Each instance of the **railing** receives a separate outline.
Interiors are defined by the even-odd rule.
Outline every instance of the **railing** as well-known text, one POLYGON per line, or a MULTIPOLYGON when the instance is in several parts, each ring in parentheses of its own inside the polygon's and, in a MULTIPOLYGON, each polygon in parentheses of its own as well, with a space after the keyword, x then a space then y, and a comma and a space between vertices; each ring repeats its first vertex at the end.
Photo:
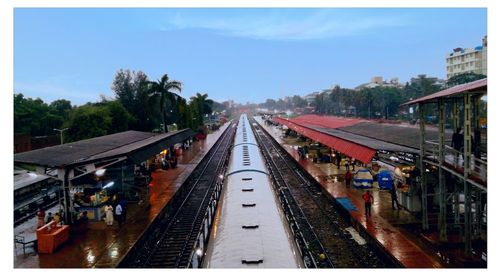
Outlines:
MULTIPOLYGON (((443 162, 452 166, 456 169, 463 171, 464 167, 464 155, 463 151, 459 151, 447 145, 444 145, 443 153, 444 157, 443 162)), ((487 162, 471 154, 470 168, 470 172, 469 174, 475 178, 479 179, 485 183, 487 182, 487 162)), ((439 165, 439 144, 437 141, 427 140, 424 145, 424 149, 425 157, 432 159, 439 165)))

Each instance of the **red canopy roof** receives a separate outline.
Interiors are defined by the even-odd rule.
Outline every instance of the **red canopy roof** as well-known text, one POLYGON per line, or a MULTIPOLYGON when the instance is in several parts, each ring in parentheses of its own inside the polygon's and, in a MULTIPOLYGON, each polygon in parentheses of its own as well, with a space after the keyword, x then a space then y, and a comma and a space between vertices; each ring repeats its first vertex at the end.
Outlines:
POLYGON ((376 152, 376 150, 359 144, 336 137, 323 133, 307 127, 302 126, 296 123, 286 119, 278 117, 272 118, 277 122, 286 126, 300 134, 320 143, 328 146, 346 155, 356 159, 360 161, 365 164, 370 162, 374 156, 376 152))

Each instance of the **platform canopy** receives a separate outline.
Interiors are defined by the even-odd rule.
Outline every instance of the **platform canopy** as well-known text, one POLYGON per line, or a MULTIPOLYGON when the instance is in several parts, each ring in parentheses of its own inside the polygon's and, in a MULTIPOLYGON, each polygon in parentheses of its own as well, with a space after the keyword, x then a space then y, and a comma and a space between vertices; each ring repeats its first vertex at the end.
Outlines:
POLYGON ((487 78, 486 78, 459 85, 425 96, 402 104, 402 106, 420 103, 424 103, 437 102, 438 99, 445 98, 462 98, 464 93, 468 93, 487 94, 487 78))
MULTIPOLYGON (((371 120, 355 118, 348 118, 333 116, 323 116, 310 114, 299 116, 289 120, 297 124, 324 132, 328 132, 328 134, 341 138, 372 148, 379 150, 398 151, 412 153, 418 152, 420 145, 419 127, 408 124, 383 121, 371 120)), ((437 128, 428 128, 426 131, 426 137, 431 140, 437 140, 439 135, 437 128)), ((445 136, 446 139, 451 139, 452 131, 446 131, 445 136)))
POLYGON ((194 132, 190 129, 184 129, 182 130, 160 134, 156 133, 133 131, 128 131, 74 142, 40 149, 16 154, 14 156, 14 162, 17 164, 27 164, 45 167, 56 167, 61 168, 67 166, 81 166, 86 164, 95 163, 112 158, 125 157, 130 158, 137 162, 143 161, 171 145, 181 142, 193 136, 194 132))
POLYGON ((315 129, 303 126, 294 122, 293 121, 278 117, 275 117, 274 120, 279 123, 285 125, 296 132, 313 140, 319 142, 345 154, 358 160, 365 164, 370 162, 375 155, 376 154, 376 150, 372 148, 350 141, 337 137, 328 134, 315 129))

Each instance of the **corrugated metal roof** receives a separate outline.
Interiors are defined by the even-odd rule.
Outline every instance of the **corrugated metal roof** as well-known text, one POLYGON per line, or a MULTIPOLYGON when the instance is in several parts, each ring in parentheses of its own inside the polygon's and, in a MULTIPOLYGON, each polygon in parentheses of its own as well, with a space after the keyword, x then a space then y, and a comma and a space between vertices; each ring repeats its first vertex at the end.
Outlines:
MULTIPOLYGON (((338 129, 355 134, 368 137, 382 141, 415 149, 420 149, 420 130, 418 127, 407 125, 398 125, 384 124, 369 122, 363 122, 355 125, 340 128, 338 129)), ((438 140, 438 130, 428 127, 426 127, 425 135, 427 140, 438 140)), ((445 139, 449 140, 453 134, 449 131, 445 133, 445 139)))
MULTIPOLYGON (((379 141, 371 141, 361 137, 354 137, 352 140, 361 144, 374 147, 378 149, 383 149, 380 147, 387 147, 400 146, 412 148, 404 151, 407 152, 413 152, 412 149, 420 149, 420 132, 418 125, 378 123, 371 121, 359 119, 346 118, 330 116, 304 115, 289 120, 309 128, 322 129, 328 131, 335 129, 369 138, 372 138, 379 141), (382 144, 385 142, 390 143, 395 145, 382 144)), ((438 129, 431 127, 426 127, 426 140, 438 140, 438 129)), ((451 139, 452 131, 448 130, 445 134, 445 139, 451 139)), ((349 140, 349 136, 342 136, 349 140)), ((338 135, 347 135, 339 133, 338 135)))
POLYGON ((314 125, 319 127, 332 128, 337 128, 356 124, 367 120, 365 120, 354 118, 346 118, 331 116, 307 115, 303 115, 292 119, 293 122, 303 125, 314 125))
POLYGON ((324 133, 314 129, 300 125, 290 120, 285 119, 277 117, 273 118, 279 123, 286 125, 291 129, 302 135, 303 135, 315 141, 317 141, 334 149, 346 155, 354 158, 364 163, 369 163, 375 155, 376 151, 375 149, 350 141, 324 133))
POLYGON ((382 150, 396 152, 405 152, 417 154, 419 153, 419 150, 412 148, 391 143, 383 141, 369 137, 347 132, 339 129, 323 128, 313 128, 322 132, 350 141, 378 150, 382 150))
POLYGON ((402 104, 401 106, 427 102, 435 102, 438 98, 442 98, 455 97, 467 92, 468 93, 487 93, 487 78, 483 79, 464 84, 455 86, 435 93, 430 95, 425 96, 402 104))
POLYGON ((124 155, 133 153, 144 147, 156 144, 162 140, 178 136, 188 136, 194 134, 192 130, 188 129, 162 134, 134 131, 129 131, 98 137, 61 145, 20 153, 14 155, 14 162, 19 163, 32 164, 50 167, 61 167, 72 164, 90 163, 100 159, 124 155))

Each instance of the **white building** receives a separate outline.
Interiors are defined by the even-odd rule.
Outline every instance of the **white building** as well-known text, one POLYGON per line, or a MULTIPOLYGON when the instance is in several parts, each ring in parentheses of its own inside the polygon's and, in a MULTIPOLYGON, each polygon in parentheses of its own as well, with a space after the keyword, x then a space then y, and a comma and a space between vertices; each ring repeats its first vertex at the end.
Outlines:
POLYGON ((482 45, 474 48, 455 48, 452 53, 448 54, 446 58, 446 65, 447 77, 448 79, 454 76, 459 74, 472 72, 478 74, 487 75, 487 36, 484 36, 482 45))
POLYGON ((321 93, 319 92, 314 92, 309 94, 305 96, 304 97, 304 98, 307 102, 309 104, 313 103, 316 97, 317 96, 321 93))
POLYGON ((355 90, 360 90, 363 88, 373 88, 381 86, 384 87, 404 87, 404 85, 399 82, 399 78, 395 77, 384 81, 382 76, 374 76, 369 83, 365 83, 355 87, 355 90))

